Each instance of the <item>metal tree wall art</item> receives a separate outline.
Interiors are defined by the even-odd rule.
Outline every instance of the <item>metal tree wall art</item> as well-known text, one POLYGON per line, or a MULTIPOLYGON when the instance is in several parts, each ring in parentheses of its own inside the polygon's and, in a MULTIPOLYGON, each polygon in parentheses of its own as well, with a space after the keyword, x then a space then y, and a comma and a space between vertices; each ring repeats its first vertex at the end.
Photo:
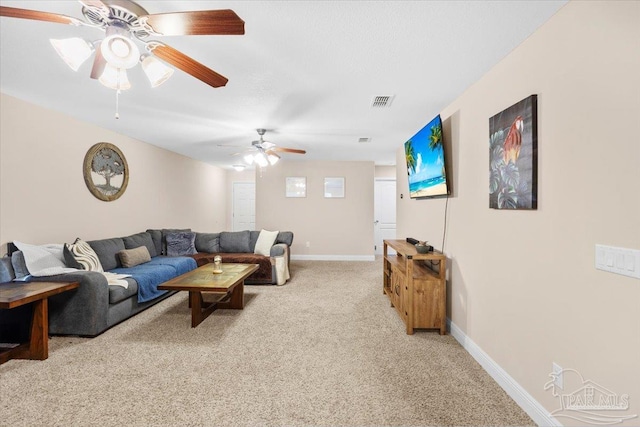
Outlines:
POLYGON ((537 95, 532 95, 490 118, 490 179, 489 183, 490 203, 490 208, 499 209, 537 209, 537 95))
POLYGON ((112 201, 117 199, 125 192, 128 182, 128 166, 125 158, 121 151, 114 145, 109 143, 98 143, 91 147, 85 155, 83 172, 85 182, 90 192, 97 198, 104 201, 112 201))

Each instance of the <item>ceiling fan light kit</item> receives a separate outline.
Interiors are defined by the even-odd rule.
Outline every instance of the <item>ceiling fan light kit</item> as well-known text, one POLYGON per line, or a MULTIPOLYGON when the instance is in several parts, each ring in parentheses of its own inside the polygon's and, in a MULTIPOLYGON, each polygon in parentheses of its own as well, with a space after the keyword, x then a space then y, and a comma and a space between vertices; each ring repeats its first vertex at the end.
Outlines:
POLYGON ((127 90, 131 88, 125 68, 117 68, 109 64, 107 64, 104 69, 104 71, 100 77, 99 82, 108 88, 116 90, 127 90))

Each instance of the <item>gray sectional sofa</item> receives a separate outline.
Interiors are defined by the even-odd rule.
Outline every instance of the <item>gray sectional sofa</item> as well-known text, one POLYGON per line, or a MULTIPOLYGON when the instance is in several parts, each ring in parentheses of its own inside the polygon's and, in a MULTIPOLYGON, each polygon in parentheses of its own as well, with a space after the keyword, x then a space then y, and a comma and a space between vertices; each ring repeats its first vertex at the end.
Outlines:
MULTIPOLYGON (((253 253, 260 231, 252 231, 211 233, 195 233, 193 245, 184 256, 166 256, 172 249, 167 247, 166 237, 169 233, 183 230, 148 230, 126 237, 96 240, 88 242, 98 257, 105 271, 131 275, 125 279, 128 283, 127 287, 110 285, 102 273, 94 271, 77 271, 46 277, 33 277, 30 281, 56 281, 60 282, 77 281, 81 284, 76 290, 49 297, 49 334, 56 335, 96 336, 111 327, 170 296, 174 292, 158 291, 157 286, 164 282, 210 262, 217 253, 226 262, 255 263, 260 265, 260 269, 246 280, 247 284, 273 284, 277 282, 275 257, 286 257, 287 266, 289 262, 289 248, 293 239, 293 232, 280 232, 272 246, 268 256, 253 253), (134 249, 145 245, 150 255, 150 261, 130 267, 122 267, 120 251, 134 249)), ((20 265, 20 250, 11 254, 11 262, 4 258, 0 264, 2 281, 24 274, 25 266, 20 265)), ((2 310, 0 314, 6 319, 12 310, 2 310)))

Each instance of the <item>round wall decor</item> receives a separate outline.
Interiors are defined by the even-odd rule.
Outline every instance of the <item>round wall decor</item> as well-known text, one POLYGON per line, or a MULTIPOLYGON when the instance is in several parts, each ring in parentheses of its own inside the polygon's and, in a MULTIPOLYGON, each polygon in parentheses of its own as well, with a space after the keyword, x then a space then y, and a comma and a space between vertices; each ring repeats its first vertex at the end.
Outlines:
POLYGON ((90 192, 97 198, 104 201, 112 201, 118 199, 126 190, 128 183, 129 174, 127 162, 122 152, 115 145, 103 142, 93 145, 85 155, 83 171, 85 182, 90 192))

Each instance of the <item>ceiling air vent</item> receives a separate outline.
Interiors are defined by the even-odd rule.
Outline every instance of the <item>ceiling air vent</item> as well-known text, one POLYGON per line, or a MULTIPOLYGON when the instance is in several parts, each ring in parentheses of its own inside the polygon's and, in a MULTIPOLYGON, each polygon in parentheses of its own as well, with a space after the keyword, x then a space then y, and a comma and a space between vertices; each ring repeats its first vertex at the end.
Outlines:
POLYGON ((374 108, 381 108, 390 107, 390 105, 394 97, 393 95, 387 95, 383 96, 375 96, 372 101, 371 107, 374 108))
POLYGON ((367 143, 371 141, 371 138, 367 137, 361 137, 358 139, 358 143, 367 143))

